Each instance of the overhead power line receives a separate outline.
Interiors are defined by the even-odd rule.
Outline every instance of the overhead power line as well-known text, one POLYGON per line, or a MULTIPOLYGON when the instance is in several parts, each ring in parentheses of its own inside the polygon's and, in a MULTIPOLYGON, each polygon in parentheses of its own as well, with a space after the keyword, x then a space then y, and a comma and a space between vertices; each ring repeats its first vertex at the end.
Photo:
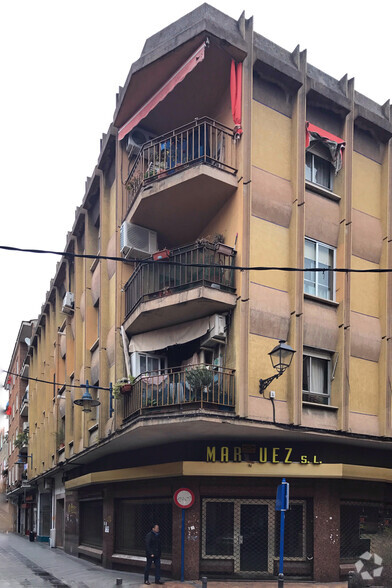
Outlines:
POLYGON ((301 268, 286 266, 240 266, 225 264, 218 264, 183 262, 167 259, 163 260, 127 258, 112 256, 73 253, 69 252, 37 249, 19 248, 11 246, 0 245, 0 250, 16 252, 39 254, 48 254, 60 256, 70 259, 79 258, 106 260, 131 263, 156 264, 170 265, 184 267, 202 268, 223 269, 228 269, 238 271, 273 271, 296 272, 306 272, 308 271, 326 273, 334 272, 341 273, 388 273, 392 272, 392 268, 372 268, 364 269, 331 267, 333 268, 319 268, 315 267, 307 268, 301 268))
MULTIPOLYGON (((71 388, 86 388, 86 385, 80 384, 82 385, 74 384, 66 384, 53 381, 47 381, 39 378, 23 377, 23 379, 31 381, 49 384, 53 386, 57 386, 60 388, 66 387, 71 388)), ((1 370, 1 372, 6 374, 9 376, 14 376, 22 379, 22 375, 6 370, 1 370)), ((110 391, 110 387, 96 386, 88 384, 88 388, 94 389, 110 391)))

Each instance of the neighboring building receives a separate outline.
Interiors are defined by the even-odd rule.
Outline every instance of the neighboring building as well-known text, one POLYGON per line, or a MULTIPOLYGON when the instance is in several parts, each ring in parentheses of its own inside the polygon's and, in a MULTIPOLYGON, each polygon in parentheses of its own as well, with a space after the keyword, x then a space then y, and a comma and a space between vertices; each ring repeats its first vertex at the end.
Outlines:
POLYGON ((253 21, 242 18, 237 22, 205 4, 149 39, 119 94, 113 123, 101 143, 101 152, 45 300, 30 344, 30 426, 28 478, 38 488, 38 537, 108 567, 128 569, 144 566, 144 536, 154 521, 162 528, 163 570, 179 578, 181 563, 181 510, 172 502, 176 489, 190 488, 196 501, 185 513, 185 577, 262 578, 277 576, 279 549, 279 513, 275 512, 275 491, 283 476, 289 481, 291 506, 286 516, 285 575, 321 581, 339 580, 365 550, 380 554, 389 549, 392 516, 391 465, 392 274, 328 272, 333 267, 373 270, 392 268, 392 128, 390 103, 380 106, 355 91, 353 79, 335 80, 306 62, 306 51, 287 52, 253 31, 253 21), (259 381, 275 374, 267 354, 282 339, 296 351, 290 368, 260 394, 259 381), (87 382, 96 405, 87 413, 73 403, 85 393, 87 382), (236 270, 232 266, 307 268, 307 272, 236 270), (130 390, 109 394, 108 386, 132 375, 130 390))
POLYGON ((13 531, 13 509, 6 497, 6 491, 8 484, 8 436, 5 428, 0 429, 0 532, 3 533, 13 531))
POLYGON ((29 380, 29 358, 27 354, 31 336, 35 325, 35 321, 23 321, 20 327, 6 377, 5 389, 9 391, 9 401, 6 413, 9 419, 8 436, 8 475, 7 498, 13 506, 14 512, 14 530, 19 533, 24 534, 32 530, 35 524, 35 514, 33 491, 27 483, 27 463, 29 459, 27 451, 29 430, 28 416, 29 380))

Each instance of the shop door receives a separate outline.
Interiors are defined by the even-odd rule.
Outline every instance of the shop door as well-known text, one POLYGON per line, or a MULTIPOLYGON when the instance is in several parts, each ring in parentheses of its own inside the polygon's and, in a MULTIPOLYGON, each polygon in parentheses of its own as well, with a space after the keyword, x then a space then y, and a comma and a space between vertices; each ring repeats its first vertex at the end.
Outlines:
POLYGON ((64 547, 64 499, 58 499, 56 502, 56 547, 64 547))
POLYGON ((268 549, 269 543, 268 530, 269 504, 245 503, 239 503, 239 520, 237 521, 238 537, 238 552, 237 563, 239 563, 239 572, 268 572, 268 549))

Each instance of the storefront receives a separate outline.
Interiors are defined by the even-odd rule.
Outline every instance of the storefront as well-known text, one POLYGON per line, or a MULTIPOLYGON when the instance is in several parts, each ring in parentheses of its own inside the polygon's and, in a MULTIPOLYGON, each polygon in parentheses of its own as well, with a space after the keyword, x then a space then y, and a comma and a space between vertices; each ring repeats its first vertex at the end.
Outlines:
MULTIPOLYGON (((290 507, 286 517, 285 552, 285 576, 334 582, 345 574, 365 550, 381 554, 392 544, 392 470, 381 467, 386 455, 372 451, 374 466, 350 463, 350 451, 340 447, 339 456, 347 462, 328 463, 328 454, 335 456, 330 447, 314 444, 264 446, 244 442, 240 445, 206 444, 174 450, 168 447, 160 449, 161 463, 99 471, 90 466, 91 471, 66 482, 66 499, 65 547, 67 552, 99 562, 104 566, 122 569, 140 569, 144 564, 144 537, 154 522, 160 525, 162 536, 162 565, 164 572, 178 579, 180 572, 181 550, 181 511, 173 502, 174 491, 183 487, 191 488, 196 501, 186 512, 185 578, 196 579, 205 574, 212 578, 272 578, 277 576, 279 555, 279 516, 275 509, 276 488, 284 476, 290 484, 290 507), (163 454, 178 457, 193 454, 194 460, 163 462, 163 454)), ((355 453, 357 462, 368 460, 367 450, 355 453)), ((149 455, 131 456, 132 461, 142 463, 149 455)))

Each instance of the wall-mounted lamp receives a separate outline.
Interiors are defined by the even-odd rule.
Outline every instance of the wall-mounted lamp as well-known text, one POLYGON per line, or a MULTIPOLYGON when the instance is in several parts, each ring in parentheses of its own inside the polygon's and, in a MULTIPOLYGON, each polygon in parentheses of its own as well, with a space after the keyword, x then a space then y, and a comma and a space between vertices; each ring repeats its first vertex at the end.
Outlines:
POLYGON ((33 455, 19 454, 18 455, 18 461, 14 463, 16 464, 14 465, 24 465, 28 462, 23 460, 26 458, 30 458, 31 460, 31 468, 33 468, 33 455))
MULTIPOLYGON (((105 388, 90 385, 87 379, 84 385, 80 386, 85 389, 83 396, 79 399, 74 400, 74 404, 82 407, 82 411, 87 413, 91 412, 91 408, 98 406, 101 404, 99 400, 93 399, 89 391, 90 388, 100 390, 105 388)), ((114 411, 113 406, 113 394, 112 383, 110 383, 109 386, 110 399, 109 416, 111 417, 114 411)))
POLYGON ((295 352, 285 341, 281 340, 279 343, 269 354, 273 368, 278 372, 276 374, 266 379, 259 379, 259 391, 261 395, 272 381, 280 377, 286 370, 291 364, 293 356, 295 352))

